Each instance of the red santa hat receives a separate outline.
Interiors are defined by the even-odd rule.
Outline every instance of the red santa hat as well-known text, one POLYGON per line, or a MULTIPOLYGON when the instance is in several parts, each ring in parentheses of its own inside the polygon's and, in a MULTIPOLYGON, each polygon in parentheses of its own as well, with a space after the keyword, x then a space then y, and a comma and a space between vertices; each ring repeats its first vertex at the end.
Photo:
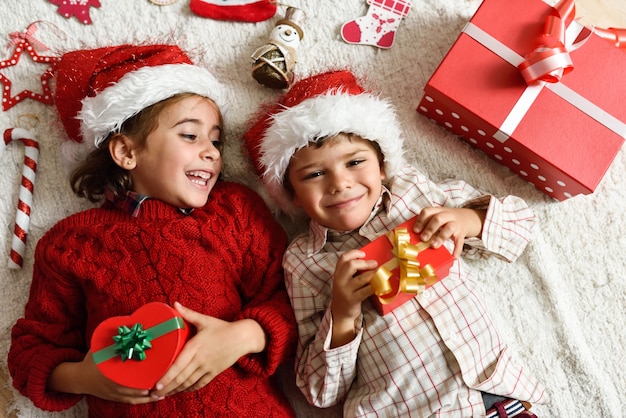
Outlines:
POLYGON ((378 143, 384 156, 384 167, 388 179, 395 176, 405 164, 401 124, 398 121, 395 110, 389 101, 367 91, 358 84, 354 75, 347 70, 322 73, 302 80, 292 85, 291 89, 274 104, 267 107, 244 135, 244 139, 247 151, 270 196, 285 213, 293 215, 297 212, 284 188, 285 174, 294 153, 312 142, 341 133, 352 133, 378 143))
POLYGON ((179 93, 193 93, 212 99, 224 113, 226 106, 226 98, 220 84, 208 70, 192 64, 189 58, 177 45, 120 45, 88 50, 78 50, 64 54, 59 62, 56 82, 55 101, 59 116, 70 139, 64 143, 62 151, 67 161, 74 164, 83 160, 88 153, 98 147, 110 133, 118 131, 125 121, 147 107, 179 93))

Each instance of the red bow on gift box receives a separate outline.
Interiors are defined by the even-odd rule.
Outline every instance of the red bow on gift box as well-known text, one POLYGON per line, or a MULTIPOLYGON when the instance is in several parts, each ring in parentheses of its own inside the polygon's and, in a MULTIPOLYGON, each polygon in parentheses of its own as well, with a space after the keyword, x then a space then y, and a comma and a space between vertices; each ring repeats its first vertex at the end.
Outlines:
POLYGON ((569 53, 583 45, 590 35, 592 31, 601 37, 613 42, 616 47, 626 48, 626 30, 613 28, 604 29, 596 28, 578 34, 575 40, 567 40, 567 28, 575 16, 575 0, 561 0, 551 11, 546 19, 543 33, 539 42, 539 46, 526 56, 524 61, 518 66, 525 81, 529 84, 539 81, 554 83, 560 82, 562 76, 573 70, 574 66, 569 53))

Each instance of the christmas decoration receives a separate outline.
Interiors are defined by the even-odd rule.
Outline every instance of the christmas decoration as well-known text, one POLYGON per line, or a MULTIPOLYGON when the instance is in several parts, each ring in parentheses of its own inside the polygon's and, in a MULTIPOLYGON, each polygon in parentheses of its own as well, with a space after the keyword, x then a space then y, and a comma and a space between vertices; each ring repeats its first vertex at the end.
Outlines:
POLYGON ((60 58, 53 56, 41 56, 36 52, 35 47, 43 51, 48 50, 47 46, 33 36, 37 29, 36 24, 32 23, 24 33, 14 32, 8 35, 12 40, 9 44, 9 48, 15 44, 15 48, 11 58, 0 62, 0 71, 1 69, 17 65, 24 50, 31 58, 33 62, 50 64, 50 66, 40 77, 42 88, 42 94, 36 93, 29 90, 24 90, 12 97, 11 92, 12 82, 4 75, 0 72, 0 81, 4 87, 2 93, 2 107, 5 112, 16 104, 25 99, 32 99, 45 104, 52 104, 53 100, 53 96, 50 88, 49 81, 53 76, 54 71, 60 58))
POLYGON ((620 48, 626 50, 626 28, 615 28, 611 27, 607 28, 600 28, 594 27, 593 30, 595 34, 602 38, 607 40, 612 43, 615 47, 620 48))
POLYGON ((341 29, 341 36, 347 43, 372 45, 382 48, 390 48, 393 44, 396 32, 402 19, 408 14, 411 4, 410 0, 366 0, 370 7, 366 15, 348 22, 344 23, 341 29))
POLYGON ((89 12, 89 7, 94 7, 99 8, 101 5, 99 0, 47 0, 51 3, 59 6, 57 12, 61 15, 68 19, 74 16, 83 24, 88 25, 92 23, 92 21, 89 12))
POLYGON ((12 241, 8 266, 11 269, 18 269, 22 267, 27 235, 29 230, 30 218, 33 197, 35 177, 37 169, 39 150, 39 145, 30 132, 24 129, 18 128, 6 129, 3 136, 5 140, 0 143, 0 159, 7 145, 13 141, 21 141, 24 145, 24 161, 20 186, 14 230, 12 241))
POLYGON ((139 361, 147 359, 146 350, 153 347, 150 342, 153 338, 148 331, 145 331, 140 323, 136 323, 130 328, 124 325, 118 327, 118 334, 112 338, 115 342, 115 353, 118 354, 123 362, 129 359, 139 360, 139 361))
POLYGON ((282 89, 289 87, 294 77, 293 69, 296 63, 296 52, 303 36, 303 32, 301 28, 301 24, 304 20, 305 16, 301 10, 293 7, 289 7, 286 12, 285 17, 277 22, 271 33, 267 44, 256 49, 252 55, 253 62, 252 69, 252 77, 261 84, 271 88, 282 89))
POLYGON ((119 316, 106 319, 97 326, 91 338, 91 350, 94 361, 102 374, 112 381, 127 387, 143 389, 152 389, 157 382, 169 368, 187 341, 193 334, 194 330, 180 315, 175 309, 164 303, 158 302, 152 302, 142 306, 129 316, 119 316))
POLYGON ((626 137, 626 107, 622 104, 626 91, 622 70, 626 67, 626 56, 622 50, 582 25, 579 20, 562 13, 572 0, 561 1, 553 7, 540 0, 502 3, 497 0, 485 0, 463 30, 425 86, 417 111, 440 124, 471 145, 484 152, 496 162, 505 166, 544 193, 558 201, 564 201, 577 195, 593 193, 620 151, 626 137), (528 85, 522 72, 528 70, 527 61, 538 46, 547 43, 546 28, 551 28, 554 34, 562 34, 566 37, 560 42, 566 51, 549 57, 555 51, 545 47, 546 58, 535 69, 548 69, 545 79, 559 82, 536 81, 528 85), (567 25, 565 32, 556 30, 557 18, 567 25), (584 45, 573 49, 576 43, 586 37, 584 45), (567 74, 566 68, 573 64, 574 69, 567 74), (555 74, 564 76, 559 81, 555 74))
POLYGON ((264 21, 275 15, 277 7, 273 0, 190 0, 190 10, 197 15, 217 20, 256 22, 264 21))

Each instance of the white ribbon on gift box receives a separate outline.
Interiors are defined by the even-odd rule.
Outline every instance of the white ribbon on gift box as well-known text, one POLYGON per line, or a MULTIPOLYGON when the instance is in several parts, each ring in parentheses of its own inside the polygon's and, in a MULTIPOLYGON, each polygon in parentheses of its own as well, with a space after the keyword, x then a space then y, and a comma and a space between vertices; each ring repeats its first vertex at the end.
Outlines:
MULTIPOLYGON (((544 87, 549 89, 563 99, 620 136, 626 139, 626 124, 621 121, 562 83, 548 83, 539 81, 528 86, 518 100, 509 114, 493 137, 502 143, 509 139, 544 87)), ((506 61, 517 68, 523 62, 524 58, 495 38, 471 22, 468 22, 463 30, 466 34, 506 61)), ((567 39, 575 39, 585 27, 574 20, 567 29, 567 39)))

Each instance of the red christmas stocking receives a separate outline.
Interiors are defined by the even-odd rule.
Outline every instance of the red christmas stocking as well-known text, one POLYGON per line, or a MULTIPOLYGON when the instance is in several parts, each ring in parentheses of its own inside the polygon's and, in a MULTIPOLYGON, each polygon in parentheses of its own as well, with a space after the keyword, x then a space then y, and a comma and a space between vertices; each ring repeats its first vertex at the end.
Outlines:
POLYGON ((197 15, 217 20, 256 22, 264 21, 275 15, 277 7, 273 0, 190 0, 190 10, 197 15))
POLYGON ((364 44, 376 46, 382 48, 390 48, 394 41, 396 31, 403 17, 407 15, 411 5, 410 0, 366 0, 370 7, 366 15, 362 17, 347 22, 342 26, 341 31, 342 38, 348 43, 355 44, 364 44))

